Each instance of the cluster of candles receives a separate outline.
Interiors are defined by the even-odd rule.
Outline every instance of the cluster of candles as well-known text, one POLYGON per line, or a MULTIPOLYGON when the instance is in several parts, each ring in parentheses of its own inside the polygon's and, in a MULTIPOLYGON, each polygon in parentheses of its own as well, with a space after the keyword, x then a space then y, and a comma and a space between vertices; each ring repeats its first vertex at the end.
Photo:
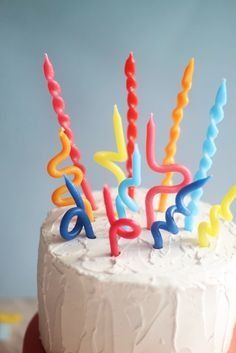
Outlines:
MULTIPOLYGON (((199 167, 193 179, 191 173, 186 166, 175 163, 175 156, 180 135, 180 124, 183 117, 183 109, 189 103, 188 94, 191 88, 195 61, 191 59, 184 72, 182 80, 182 87, 177 96, 176 106, 172 114, 173 124, 170 131, 169 140, 165 150, 166 154, 162 164, 158 164, 155 155, 155 139, 156 129, 153 114, 150 115, 146 130, 146 160, 151 170, 165 175, 161 185, 156 185, 148 190, 145 200, 147 228, 151 230, 154 241, 154 248, 159 249, 163 248, 163 241, 160 229, 166 230, 173 234, 177 234, 179 229, 174 219, 175 213, 180 213, 185 216, 185 230, 193 231, 195 217, 199 211, 199 203, 203 193, 203 185, 210 179, 207 175, 212 165, 212 158, 216 151, 215 140, 218 134, 217 126, 224 118, 223 108, 227 101, 226 81, 223 80, 217 92, 214 104, 210 111, 210 123, 208 127, 199 167), (176 185, 172 185, 173 173, 179 173, 183 178, 182 182, 176 185), (168 194, 176 194, 175 204, 167 208, 167 202, 168 194), (166 212, 164 221, 156 221, 155 208, 160 212, 166 212), (183 201, 188 193, 190 197, 189 205, 185 205, 183 201), (159 204, 154 206, 155 195, 159 195, 159 204)), ((107 217, 110 224, 109 237, 112 256, 118 256, 120 252, 118 245, 118 237, 129 239, 137 238, 141 232, 141 226, 134 220, 126 217, 126 208, 137 213, 140 207, 135 200, 135 189, 141 186, 141 157, 137 143, 138 130, 136 123, 138 116, 137 106, 139 101, 136 92, 137 84, 135 75, 136 69, 134 58, 132 52, 127 59, 125 65, 128 110, 127 115, 128 126, 127 131, 127 144, 124 134, 123 124, 117 106, 114 106, 113 121, 115 138, 117 151, 103 151, 95 153, 94 159, 98 164, 107 169, 116 177, 118 185, 117 196, 115 200, 116 213, 108 186, 104 186, 103 191, 104 201, 107 217), (126 175, 117 163, 126 162, 126 175)), ((72 205, 74 206, 65 213, 61 221, 60 230, 61 236, 67 240, 74 239, 84 228, 87 238, 96 238, 92 225, 94 218, 93 212, 97 207, 89 184, 86 178, 86 169, 80 161, 81 157, 79 149, 75 144, 70 118, 65 112, 65 104, 61 95, 61 87, 55 79, 53 65, 45 54, 44 67, 44 72, 52 102, 53 107, 61 127, 59 133, 62 149, 48 164, 48 173, 55 178, 65 177, 65 184, 55 190, 52 195, 52 201, 57 207, 72 205), (59 169, 58 166, 70 156, 73 165, 59 169), (76 216, 75 226, 70 230, 70 221, 76 216), (76 186, 81 186, 84 196, 81 196, 76 186), (69 180, 68 175, 73 175, 73 180, 69 180), (69 191, 71 197, 64 196, 69 191)), ((210 223, 203 222, 198 225, 199 245, 206 248, 209 244, 208 235, 214 236, 219 233, 219 217, 229 221, 233 217, 229 207, 236 197, 236 186, 233 186, 226 195, 221 204, 213 206, 210 215, 210 223)))

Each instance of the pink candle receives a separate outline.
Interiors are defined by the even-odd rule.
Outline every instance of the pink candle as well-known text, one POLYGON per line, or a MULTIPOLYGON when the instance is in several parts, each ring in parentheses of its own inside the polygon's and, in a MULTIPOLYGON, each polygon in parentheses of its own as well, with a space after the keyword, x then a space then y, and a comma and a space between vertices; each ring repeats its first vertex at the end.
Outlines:
POLYGON ((154 197, 158 194, 172 193, 176 193, 182 188, 191 182, 192 178, 190 171, 186 167, 182 165, 176 164, 164 165, 160 165, 156 162, 155 153, 155 124, 153 118, 152 113, 147 125, 146 142, 146 156, 149 167, 154 171, 160 173, 175 172, 180 173, 183 177, 183 181, 176 185, 171 186, 159 185, 153 187, 147 192, 145 201, 146 207, 147 228, 150 229, 152 224, 155 220, 155 216, 153 204, 154 197))
POLYGON ((86 197, 90 203, 94 211, 96 207, 94 198, 89 184, 85 177, 86 171, 84 165, 79 162, 81 157, 80 152, 78 148, 74 142, 74 137, 73 132, 70 126, 71 122, 70 116, 64 113, 65 105, 64 101, 61 95, 61 88, 58 82, 54 79, 55 75, 53 66, 48 57, 45 53, 44 67, 43 65, 44 70, 44 74, 46 79, 48 83, 48 89, 50 94, 52 98, 52 102, 53 108, 57 116, 59 124, 64 128, 66 134, 71 142, 71 149, 70 156, 72 161, 74 165, 80 169, 83 173, 83 179, 81 185, 81 187, 86 197))

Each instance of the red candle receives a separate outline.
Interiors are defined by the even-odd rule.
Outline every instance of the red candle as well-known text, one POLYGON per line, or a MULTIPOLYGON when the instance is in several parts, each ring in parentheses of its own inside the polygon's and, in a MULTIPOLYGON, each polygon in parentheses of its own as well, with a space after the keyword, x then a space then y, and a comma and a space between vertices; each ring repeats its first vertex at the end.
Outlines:
POLYGON ((139 236, 141 232, 141 227, 135 221, 131 219, 123 218, 116 220, 116 219, 112 203, 111 195, 108 186, 104 186, 103 191, 104 201, 108 220, 110 224, 109 237, 110 243, 111 255, 117 257, 120 253, 117 236, 122 237, 126 239, 133 239, 139 236), (125 228, 128 227, 128 229, 125 228))
MULTIPOLYGON (((128 105, 127 118, 128 122, 127 135, 127 149, 128 157, 126 165, 127 173, 127 177, 132 177, 132 158, 137 137, 138 131, 136 124, 136 120, 138 119, 138 113, 137 108, 138 102, 138 98, 136 94, 137 83, 135 77, 135 72, 136 70, 134 57, 132 52, 131 52, 125 64, 126 85, 127 91, 127 101, 128 105)), ((134 187, 129 189, 129 195, 134 198, 134 187)))
POLYGON ((81 157, 80 152, 77 146, 75 145, 73 132, 70 126, 71 122, 70 116, 64 113, 65 105, 64 101, 61 95, 61 88, 58 82, 54 79, 55 75, 53 66, 48 57, 45 53, 44 67, 43 65, 44 70, 44 74, 46 79, 48 83, 48 89, 50 94, 52 98, 52 102, 53 108, 57 116, 59 124, 63 127, 66 134, 71 142, 71 149, 70 156, 72 161, 74 165, 80 169, 83 173, 83 179, 81 185, 81 187, 86 197, 90 203, 94 211, 96 207, 94 198, 89 184, 85 177, 86 171, 84 165, 79 162, 81 157))

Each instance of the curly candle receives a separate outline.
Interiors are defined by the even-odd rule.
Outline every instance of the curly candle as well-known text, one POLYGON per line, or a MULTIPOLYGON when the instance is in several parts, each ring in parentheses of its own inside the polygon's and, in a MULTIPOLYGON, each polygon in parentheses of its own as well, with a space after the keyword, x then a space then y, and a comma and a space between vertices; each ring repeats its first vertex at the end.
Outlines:
POLYGON ((116 207, 119 218, 124 218, 126 217, 125 206, 134 212, 138 212, 139 208, 137 204, 133 199, 128 193, 129 187, 134 186, 138 187, 141 183, 141 156, 138 147, 138 145, 135 145, 135 149, 133 154, 132 159, 133 170, 132 177, 124 179, 119 185, 118 190, 118 195, 116 198, 116 207))
POLYGON ((44 64, 43 69, 44 67, 44 74, 46 79, 48 83, 48 89, 50 94, 52 98, 52 102, 53 108, 57 116, 59 124, 63 127, 67 136, 71 142, 71 148, 70 155, 71 159, 75 166, 79 168, 83 173, 83 178, 81 182, 81 186, 84 193, 86 197, 89 201, 93 209, 96 209, 96 204, 89 184, 85 177, 86 171, 85 167, 79 162, 81 157, 80 152, 77 146, 75 145, 73 132, 71 128, 71 121, 70 116, 64 113, 65 108, 65 104, 63 99, 61 96, 61 88, 59 84, 55 79, 55 75, 53 66, 48 57, 46 53, 45 55, 44 64))
MULTIPOLYGON (((182 91, 178 93, 176 106, 172 113, 173 125, 170 130, 170 134, 169 141, 165 149, 166 154, 162 164, 170 164, 174 163, 174 160, 177 148, 177 143, 180 136, 180 124, 183 118, 183 110, 187 105, 189 101, 188 94, 191 88, 192 84, 192 80, 194 69, 194 59, 192 58, 185 69, 182 79, 182 91)), ((159 211, 164 212, 166 208, 168 194, 161 194, 159 202, 159 211)), ((168 172, 163 180, 162 185, 167 186, 172 184, 172 173, 168 172)))
POLYGON ((152 224, 151 229, 152 234, 154 239, 154 248, 159 249, 163 248, 163 239, 161 234, 160 229, 165 230, 173 234, 176 234, 180 231, 174 219, 174 215, 177 213, 187 216, 192 212, 184 205, 184 198, 190 193, 194 190, 198 189, 204 185, 208 181, 209 177, 206 178, 202 179, 189 184, 181 189, 176 196, 175 205, 169 207, 166 212, 165 217, 165 221, 157 221, 152 224))
POLYGON ((201 222, 198 226, 198 238, 200 247, 208 247, 209 243, 207 234, 213 237, 214 237, 219 233, 220 229, 220 223, 219 219, 221 218, 226 221, 230 221, 233 219, 233 215, 230 209, 231 205, 236 198, 236 185, 234 185, 227 193, 223 199, 220 205, 213 205, 210 211, 210 221, 208 222, 201 222))
POLYGON ((141 228, 135 221, 131 219, 123 218, 116 220, 116 219, 112 203, 111 195, 108 186, 104 186, 103 191, 104 201, 108 220, 110 224, 109 237, 110 242, 111 256, 119 256, 120 252, 118 244, 117 236, 127 239, 133 239, 139 236, 141 232, 141 228))
POLYGON ((147 192, 145 201, 146 207, 147 228, 150 229, 151 225, 155 220, 155 214, 153 204, 154 197, 158 194, 163 193, 177 193, 181 188, 190 183, 192 179, 190 171, 186 167, 182 165, 176 164, 164 165, 160 165, 156 162, 155 151, 155 124, 153 118, 152 113, 147 125, 146 138, 146 154, 147 162, 149 166, 153 171, 158 173, 175 172, 180 173, 183 177, 183 181, 176 185, 159 185, 153 187, 147 192))
POLYGON ((122 121, 116 105, 114 107, 113 120, 114 132, 116 143, 117 148, 117 152, 107 151, 99 151, 94 154, 94 160, 103 167, 111 171, 115 176, 119 184, 125 179, 125 175, 121 168, 114 162, 122 162, 126 161, 127 157, 127 153, 124 135, 122 121))
MULTIPOLYGON (((57 155, 50 160, 48 164, 47 169, 49 175, 55 178, 60 178, 65 175, 74 175, 73 182, 75 185, 80 186, 83 176, 82 171, 78 167, 74 166, 69 166, 59 169, 57 168, 59 164, 61 164, 66 158, 70 156, 71 144, 69 139, 61 127, 59 134, 60 142, 61 140, 62 149, 57 155)), ((64 185, 58 188, 53 192, 52 197, 52 201, 57 207, 72 205, 74 204, 74 199, 71 197, 62 197, 67 191, 67 187, 64 185)), ((90 219, 93 220, 93 214, 91 206, 88 200, 85 198, 84 202, 87 214, 88 214, 90 219)))
POLYGON ((76 189, 72 182, 64 175, 66 185, 69 191, 75 202, 76 206, 68 210, 64 215, 61 221, 60 226, 60 233, 63 238, 67 240, 73 240, 76 236, 80 234, 83 228, 85 229, 86 236, 91 239, 95 239, 96 238, 89 218, 85 211, 84 203, 82 198, 80 194, 76 189), (76 222, 73 228, 69 231, 69 227, 71 220, 76 216, 76 222))
MULTIPOLYGON (((224 117, 224 113, 223 108, 227 101, 227 97, 226 80, 224 79, 221 84, 216 95, 215 103, 214 104, 210 111, 210 123, 208 127, 207 132, 206 138, 203 144, 203 154, 199 164, 199 168, 194 177, 194 180, 206 177, 208 172, 212 165, 212 158, 215 154, 217 149, 216 150, 215 140, 219 132, 217 125, 222 121, 224 117)), ((191 215, 185 219, 185 228, 192 232, 194 224, 194 217, 198 214, 199 202, 203 194, 203 189, 199 189, 191 194, 191 200, 188 207, 191 211, 191 215)))
MULTIPOLYGON (((135 142, 137 138, 138 131, 137 127, 136 122, 138 118, 138 110, 137 112, 138 98, 136 93, 137 83, 135 77, 135 73, 136 69, 134 57, 132 52, 131 52, 125 64, 126 85, 127 93, 127 101, 128 105, 127 118, 128 123, 127 134, 127 148, 128 158, 126 164, 127 174, 129 178, 132 177, 133 167, 132 162, 132 158, 134 151, 135 146, 135 142)), ((133 199, 134 195, 134 187, 129 189, 129 194, 133 199)))

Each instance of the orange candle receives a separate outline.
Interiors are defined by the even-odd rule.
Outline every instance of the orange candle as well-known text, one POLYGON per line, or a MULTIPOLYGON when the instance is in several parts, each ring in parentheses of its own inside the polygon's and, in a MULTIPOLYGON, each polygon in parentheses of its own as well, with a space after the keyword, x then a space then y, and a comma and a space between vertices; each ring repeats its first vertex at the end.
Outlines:
MULTIPOLYGON (((176 106, 172 113, 173 124, 170 130, 170 134, 169 141, 165 149, 166 154, 162 164, 173 164, 177 148, 177 142, 180 136, 180 124, 183 118, 183 110, 187 105, 189 101, 188 94, 191 88, 192 84, 192 80, 194 69, 194 59, 192 58, 185 69, 182 80, 182 91, 178 93, 176 106)), ((162 194, 160 197, 159 207, 159 211, 164 212, 166 209, 168 194, 162 194)), ((162 182, 162 185, 172 185, 172 173, 168 172, 162 182)))

